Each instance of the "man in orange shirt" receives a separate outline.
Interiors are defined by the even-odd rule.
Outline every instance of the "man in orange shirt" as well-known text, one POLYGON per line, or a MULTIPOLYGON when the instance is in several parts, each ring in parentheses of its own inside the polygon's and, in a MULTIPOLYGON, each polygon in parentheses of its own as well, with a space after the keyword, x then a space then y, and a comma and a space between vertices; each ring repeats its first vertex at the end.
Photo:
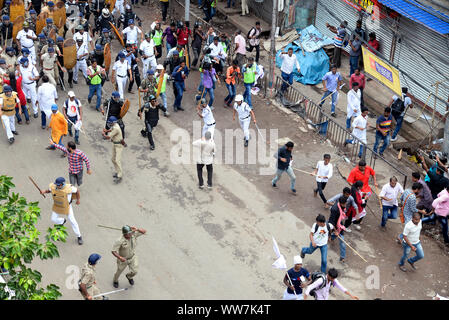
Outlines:
POLYGON ((369 180, 370 176, 373 176, 374 185, 377 187, 378 185, 376 180, 375 171, 369 166, 367 166, 365 160, 360 160, 357 167, 352 169, 347 179, 350 185, 354 184, 355 182, 359 180, 363 182, 363 186, 361 192, 365 194, 366 202, 372 193, 372 191, 369 185, 369 180))
POLYGON ((225 103, 225 107, 231 107, 231 104, 236 95, 235 85, 237 76, 239 77, 241 76, 240 69, 238 66, 238 60, 234 59, 232 63, 232 66, 231 66, 227 68, 226 79, 226 86, 228 90, 228 96, 224 99, 225 103))
MULTIPOLYGON (((66 136, 68 132, 68 125, 67 121, 62 114, 58 110, 58 106, 54 103, 51 108, 52 112, 50 123, 48 128, 51 128, 51 140, 59 145, 64 146, 62 142, 64 136, 66 136)), ((46 148, 48 150, 55 150, 54 144, 46 148)), ((66 157, 66 153, 63 153, 62 157, 66 157)))

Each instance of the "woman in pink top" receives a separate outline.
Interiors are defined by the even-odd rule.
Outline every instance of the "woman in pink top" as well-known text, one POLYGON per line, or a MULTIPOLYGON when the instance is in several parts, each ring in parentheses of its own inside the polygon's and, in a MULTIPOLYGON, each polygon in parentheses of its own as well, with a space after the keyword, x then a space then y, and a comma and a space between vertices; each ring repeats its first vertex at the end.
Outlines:
MULTIPOLYGON (((10 85, 13 91, 17 92, 20 102, 23 115, 24 114, 26 122, 28 125, 30 123, 28 111, 26 104, 26 98, 22 90, 22 77, 20 73, 16 79, 16 76, 14 72, 10 72, 12 73, 9 73, 9 79, 5 78, 3 81, 5 85, 6 84, 10 85)), ((19 109, 16 105, 16 116, 19 124, 22 124, 22 119, 19 113, 19 109)))
POLYGON ((422 223, 435 221, 438 217, 439 222, 442 227, 442 231, 445 243, 449 243, 448 228, 449 203, 449 186, 444 189, 438 194, 437 198, 433 201, 432 206, 434 209, 434 213, 429 216, 427 216, 422 219, 422 223))
POLYGON ((359 85, 359 89, 361 93, 361 102, 360 106, 363 107, 364 105, 363 96, 363 92, 365 87, 366 79, 364 74, 360 72, 360 68, 356 68, 354 73, 351 75, 350 80, 350 88, 352 89, 354 81, 355 83, 356 81, 359 85))

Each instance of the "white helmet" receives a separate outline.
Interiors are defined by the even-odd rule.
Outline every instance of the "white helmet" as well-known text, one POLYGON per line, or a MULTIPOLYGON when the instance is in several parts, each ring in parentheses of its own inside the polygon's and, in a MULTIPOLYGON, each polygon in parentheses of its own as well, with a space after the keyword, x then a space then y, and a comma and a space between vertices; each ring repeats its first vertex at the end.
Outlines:
POLYGON ((162 64, 158 64, 156 68, 157 70, 161 70, 164 69, 163 65, 162 64))
POLYGON ((235 100, 236 102, 243 101, 243 96, 239 94, 240 95, 236 95, 235 100))
POLYGON ((102 10, 102 14, 104 17, 108 17, 110 13, 108 9, 107 8, 103 8, 102 10))
POLYGON ((73 91, 69 91, 68 94, 69 97, 75 97, 75 93, 73 91))

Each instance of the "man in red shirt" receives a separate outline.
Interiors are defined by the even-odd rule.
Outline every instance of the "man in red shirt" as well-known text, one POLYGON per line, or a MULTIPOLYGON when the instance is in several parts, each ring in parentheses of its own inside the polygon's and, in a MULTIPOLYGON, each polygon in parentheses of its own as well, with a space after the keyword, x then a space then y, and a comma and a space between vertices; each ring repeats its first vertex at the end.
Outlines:
POLYGON ((177 34, 178 44, 184 47, 188 44, 188 39, 191 34, 191 30, 185 26, 182 22, 179 22, 178 25, 177 34))
POLYGON ((363 89, 364 91, 366 81, 365 76, 364 74, 360 72, 360 68, 356 68, 354 73, 351 75, 350 80, 350 89, 354 88, 353 87, 353 83, 355 82, 359 84, 359 88, 361 93, 361 102, 360 107, 364 107, 363 93, 363 89))
POLYGON ((365 194, 365 199, 368 200, 372 193, 372 191, 369 185, 369 180, 370 176, 373 176, 374 185, 377 187, 378 185, 376 180, 375 171, 369 166, 367 166, 365 160, 360 160, 357 167, 354 168, 350 173, 347 179, 350 185, 354 184, 355 182, 359 180, 363 182, 363 186, 361 192, 365 194))
POLYGON ((369 35, 369 39, 368 44, 369 44, 368 49, 370 51, 375 54, 376 54, 376 51, 379 51, 379 45, 380 45, 378 40, 376 40, 376 34, 373 32, 372 31, 369 35), (375 50, 375 51, 372 49, 373 47, 375 50))

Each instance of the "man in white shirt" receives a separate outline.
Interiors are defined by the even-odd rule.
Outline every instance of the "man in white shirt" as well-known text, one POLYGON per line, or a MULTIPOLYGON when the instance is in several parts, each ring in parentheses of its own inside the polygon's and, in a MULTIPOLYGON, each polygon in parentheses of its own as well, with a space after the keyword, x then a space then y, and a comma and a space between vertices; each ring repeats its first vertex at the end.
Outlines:
POLYGON ((128 78, 128 73, 131 82, 132 80, 131 66, 125 58, 125 54, 121 51, 118 56, 120 58, 114 64, 112 70, 112 77, 111 77, 113 84, 116 84, 120 95, 120 99, 124 99, 124 89, 126 85, 128 78))
POLYGON ((320 249, 321 257, 321 272, 325 273, 327 266, 327 259, 328 241, 330 233, 334 228, 333 224, 326 223, 326 219, 324 215, 320 214, 316 217, 316 223, 313 224, 309 237, 311 242, 309 247, 303 247, 301 250, 301 258, 304 258, 306 254, 312 254, 316 249, 320 249))
POLYGON ((132 42, 133 40, 136 45, 138 42, 138 40, 143 41, 143 33, 141 29, 139 27, 135 26, 134 21, 133 19, 129 19, 128 26, 122 32, 122 36, 125 41, 131 40, 132 42))
POLYGON ((417 269, 414 264, 416 262, 424 257, 424 252, 419 238, 422 227, 421 216, 420 212, 415 212, 411 220, 405 225, 403 233, 402 232, 403 238, 402 244, 403 246, 403 255, 399 263, 400 270, 406 272, 407 270, 404 265, 406 258, 413 270, 417 269), (411 251, 417 252, 414 257, 407 259, 407 258, 411 251))
POLYGON ((351 124, 352 118, 357 117, 361 114, 361 92, 359 89, 359 85, 357 82, 353 82, 353 86, 352 89, 348 91, 347 96, 347 112, 346 127, 348 130, 351 126, 351 124))
POLYGON ((398 96, 394 95, 390 102, 390 106, 392 110, 392 115, 396 122, 396 126, 390 141, 397 141, 397 135, 402 125, 404 117, 409 107, 413 109, 411 98, 407 96, 408 92, 408 88, 404 87, 402 89, 402 96, 400 100, 398 96))
POLYGON ((197 171, 199 182, 199 188, 202 189, 204 188, 204 184, 202 172, 203 172, 203 168, 206 164, 207 174, 207 178, 208 188, 211 189, 212 187, 213 160, 213 158, 216 146, 212 139, 211 140, 212 135, 210 131, 207 131, 204 136, 204 139, 197 140, 192 143, 194 147, 199 147, 198 157, 197 162, 197 171))
POLYGON ((76 99, 75 95, 73 91, 68 91, 68 99, 64 102, 63 109, 63 113, 64 117, 68 120, 68 131, 70 136, 73 137, 72 130, 72 126, 74 126, 75 132, 75 143, 79 145, 80 144, 79 139, 79 130, 76 125, 78 121, 82 121, 83 112, 82 111, 82 105, 79 99, 76 99))
POLYGON ((238 114, 240 125, 244 133, 245 147, 249 146, 248 145, 248 141, 250 137, 249 132, 249 128, 250 122, 252 117, 255 124, 256 124, 256 120, 255 115, 253 111, 247 103, 243 101, 243 96, 239 94, 239 95, 236 96, 235 101, 233 112, 233 120, 234 122, 235 118, 236 111, 238 114))
POLYGON ((78 82, 78 74, 79 70, 81 70, 83 74, 84 78, 87 78, 87 62, 86 60, 89 55, 89 51, 88 50, 87 45, 85 45, 82 38, 78 37, 76 41, 77 58, 77 62, 74 69, 73 81, 76 85, 78 82))
POLYGON ((19 60, 20 64, 20 72, 22 75, 22 89, 27 99, 30 99, 33 107, 34 118, 38 118, 38 108, 36 102, 37 98, 36 89, 36 82, 39 78, 39 73, 33 64, 30 64, 28 58, 23 57, 19 60))
POLYGON ((206 132, 211 132, 211 139, 213 140, 215 126, 216 124, 212 111, 209 106, 208 106, 205 98, 201 98, 201 104, 202 105, 198 106, 197 113, 199 117, 203 119, 204 123, 204 125, 202 131, 202 137, 204 137, 206 132))
MULTIPOLYGON (((368 112, 369 112, 367 108, 363 107, 361 111, 361 115, 360 116, 356 117, 352 124, 353 129, 352 134, 355 137, 362 142, 360 145, 359 154, 358 152, 358 157, 361 158, 363 153, 363 144, 367 143, 366 137, 366 133, 368 116, 368 112)), ((348 143, 349 143, 353 144, 355 139, 347 139, 344 144, 345 147, 348 143)))
POLYGON ((224 62, 227 57, 227 55, 224 51, 223 47, 221 43, 219 43, 219 37, 215 36, 213 41, 214 42, 209 45, 209 49, 211 49, 211 51, 209 55, 210 58, 212 58, 213 66, 217 72, 218 73, 219 73, 223 72, 224 62))
POLYGON ((152 40, 150 32, 145 34, 145 39, 140 45, 140 49, 142 57, 143 70, 143 74, 146 75, 149 67, 151 66, 151 69, 155 70, 157 66, 156 57, 154 56, 158 54, 154 44, 153 38, 152 40))
POLYGON ((83 41, 82 45, 83 44, 88 50, 89 46, 93 51, 94 47, 93 44, 92 39, 88 32, 85 32, 83 27, 82 25, 78 25, 76 28, 77 32, 73 35, 73 38, 76 42, 80 37, 83 41))
POLYGON ((388 219, 396 219, 397 217, 398 203, 398 199, 404 191, 402 186, 397 182, 397 178, 393 176, 390 178, 390 182, 383 186, 379 196, 382 201, 382 209, 383 211, 381 223, 382 230, 385 230, 386 223, 388 219))
POLYGON ((324 154, 323 161, 318 161, 316 168, 311 174, 316 176, 317 189, 312 190, 314 191, 314 197, 317 197, 318 192, 324 204, 326 204, 327 200, 323 192, 329 179, 333 176, 333 166, 330 162, 331 158, 330 154, 324 154))
POLYGON ((298 61, 296 55, 293 55, 293 49, 294 48, 290 47, 287 52, 280 52, 279 55, 282 61, 281 70, 281 75, 283 80, 281 87, 281 93, 284 93, 293 82, 293 70, 295 66, 299 74, 300 72, 300 66, 298 61))
POLYGON ((49 82, 49 79, 47 75, 44 75, 42 78, 43 83, 39 87, 37 91, 37 103, 41 111, 41 121, 42 129, 45 129, 47 124, 47 120, 49 121, 52 115, 51 106, 56 103, 58 97, 57 95, 57 91, 55 86, 49 82))
POLYGON ((22 48, 27 48, 30 52, 30 54, 29 58, 34 62, 32 63, 36 64, 36 54, 34 45, 34 41, 37 40, 37 37, 33 30, 29 29, 29 23, 24 21, 23 25, 23 29, 18 32, 16 36, 16 42, 18 46, 18 50, 21 51, 22 48))

